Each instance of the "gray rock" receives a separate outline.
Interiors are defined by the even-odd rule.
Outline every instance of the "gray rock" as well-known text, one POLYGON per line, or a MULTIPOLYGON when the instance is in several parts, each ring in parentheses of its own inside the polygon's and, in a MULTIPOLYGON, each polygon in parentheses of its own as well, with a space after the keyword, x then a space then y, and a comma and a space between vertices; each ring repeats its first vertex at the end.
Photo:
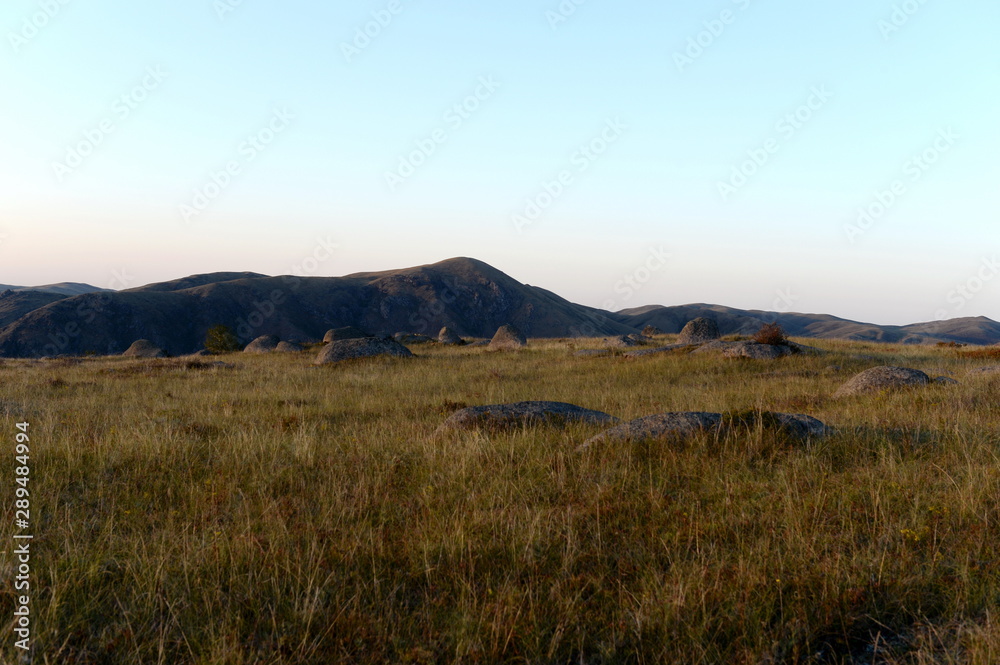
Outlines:
POLYGON ((662 330, 655 326, 651 325, 648 325, 642 329, 642 335, 649 337, 666 334, 662 330))
POLYGON ((281 339, 274 335, 264 335, 255 339, 243 349, 244 353, 258 354, 274 352, 281 339))
POLYGON ((678 339, 678 343, 689 344, 694 344, 707 342, 718 339, 720 335, 716 321, 703 317, 699 317, 687 323, 682 330, 678 339))
MULTIPOLYGON (((723 341, 721 340, 715 340, 700 345, 693 349, 692 353, 698 354, 703 353, 711 353, 715 352, 722 353, 734 347, 742 342, 723 341)), ((686 346, 690 346, 690 344, 685 344, 686 346)))
POLYGON ((745 358, 765 360, 774 360, 792 354, 793 351, 791 347, 783 345, 762 344, 755 342, 744 341, 735 343, 731 346, 722 350, 723 357, 730 358, 745 358))
POLYGON ((523 348, 528 345, 525 337, 517 328, 512 325, 507 324, 500 327, 495 334, 489 344, 490 350, 515 350, 523 348))
POLYGON ((150 341, 145 339, 136 340, 122 355, 125 357, 138 358, 163 358, 167 355, 164 350, 158 347, 150 341))
POLYGON ((740 429, 761 427, 779 432, 795 442, 803 443, 815 438, 821 438, 832 433, 832 429, 817 419, 807 415, 752 411, 744 413, 675 412, 653 415, 626 422, 593 437, 580 446, 579 451, 600 443, 623 443, 649 441, 681 442, 702 432, 721 434, 740 429))
POLYGON ((448 327, 443 327, 438 334, 438 342, 447 345, 461 345, 465 343, 460 336, 448 327))
POLYGON ((406 347, 391 339, 369 337, 369 338, 338 340, 328 343, 320 352, 313 364, 319 365, 361 358, 380 356, 409 357, 413 355, 406 347))
POLYGON ((943 376, 938 376, 933 380, 935 384, 946 385, 958 385, 959 383, 958 381, 952 378, 943 376))
POLYGON ((630 348, 641 344, 630 337, 630 336, 621 335, 616 337, 604 338, 602 341, 603 346, 610 349, 630 348))
POLYGON ((1000 365, 993 365, 991 366, 986 366, 974 368, 969 370, 969 374, 991 375, 990 374, 1000 373, 1000 365))
POLYGON ((616 418, 603 412, 587 409, 567 403, 546 401, 526 401, 515 403, 469 407, 455 412, 439 427, 437 433, 453 430, 464 430, 483 429, 493 431, 503 431, 525 426, 542 425, 559 427, 571 422, 577 422, 600 425, 609 425, 620 421, 616 418))
POLYGON ((648 440, 681 440, 686 439, 700 432, 714 430, 721 424, 722 414, 701 412, 674 412, 648 416, 623 423, 601 433, 584 442, 578 450, 583 450, 600 443, 617 443, 638 442, 648 440))
POLYGON ((296 343, 284 341, 280 341, 274 349, 275 352, 284 353, 296 353, 304 350, 302 346, 296 343))
POLYGON ((882 366, 866 370, 854 376, 836 391, 833 397, 841 397, 882 391, 883 390, 926 385, 931 382, 929 376, 921 371, 909 368, 882 366))
POLYGON ((340 340, 349 339, 358 339, 372 337, 370 334, 352 326, 342 327, 328 330, 324 336, 323 342, 327 343, 340 340))

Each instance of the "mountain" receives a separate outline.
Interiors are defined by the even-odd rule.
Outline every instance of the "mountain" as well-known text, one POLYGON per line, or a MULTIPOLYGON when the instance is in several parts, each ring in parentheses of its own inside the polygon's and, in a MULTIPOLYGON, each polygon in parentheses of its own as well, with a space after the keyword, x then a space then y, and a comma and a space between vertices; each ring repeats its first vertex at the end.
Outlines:
POLYGON ((909 344, 948 342, 975 344, 992 344, 1000 342, 1000 323, 984 317, 963 318, 901 326, 881 325, 858 322, 823 314, 809 314, 737 309, 716 305, 700 304, 677 306, 649 306, 624 310, 611 315, 616 321, 641 329, 647 325, 653 325, 668 333, 678 333, 686 322, 698 317, 708 317, 716 320, 722 334, 752 334, 764 323, 777 322, 789 336, 826 339, 838 339, 909 344))
POLYGON ((56 294, 64 296, 73 296, 88 293, 107 291, 109 290, 82 283, 63 282, 47 285, 30 287, 7 285, 0 285, 0 292, 8 291, 23 292, 27 291, 34 292, 42 292, 56 294))
POLYGON ((0 329, 0 356, 15 357, 86 353, 119 354, 138 338, 148 339, 175 356, 202 348, 208 328, 221 323, 232 327, 244 343, 266 333, 293 340, 319 340, 329 328, 352 325, 380 335, 402 331, 435 334, 444 325, 467 337, 489 337, 504 323, 513 323, 531 337, 623 334, 635 331, 602 311, 574 304, 548 291, 522 284, 484 262, 458 257, 435 264, 399 270, 348 275, 344 277, 268 277, 250 273, 221 273, 193 277, 116 292, 89 293, 52 302, 29 312, 0 329))
POLYGON ((523 284, 486 263, 470 258, 454 258, 434 264, 398 270, 358 273, 340 277, 267 276, 248 272, 226 272, 197 275, 121 291, 96 290, 75 295, 33 290, 0 292, 0 357, 31 357, 86 353, 119 354, 137 339, 146 338, 175 356, 201 349, 208 329, 218 324, 231 326, 244 343, 266 333, 297 341, 320 340, 327 329, 351 325, 381 335, 404 331, 435 335, 444 325, 467 337, 490 337, 502 324, 513 323, 530 337, 602 336, 632 333, 652 324, 666 332, 678 332, 690 320, 703 315, 716 319, 723 334, 753 334, 762 323, 777 321, 791 336, 907 343, 931 343, 941 341, 981 344, 1000 343, 1000 323, 981 317, 898 326, 882 326, 825 315, 742 310, 716 305, 645 306, 614 313, 574 304, 545 289, 523 284))

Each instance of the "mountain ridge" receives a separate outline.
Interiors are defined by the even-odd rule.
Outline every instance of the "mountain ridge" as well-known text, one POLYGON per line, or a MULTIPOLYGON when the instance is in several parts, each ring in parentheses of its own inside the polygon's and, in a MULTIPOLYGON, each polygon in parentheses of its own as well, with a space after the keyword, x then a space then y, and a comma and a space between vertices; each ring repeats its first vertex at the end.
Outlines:
POLYGON ((595 337, 634 333, 651 324, 668 333, 676 333, 689 321, 702 315, 716 319, 722 334, 753 334, 762 323, 776 321, 793 337, 848 339, 910 344, 941 342, 992 344, 1000 342, 1000 323, 984 316, 887 327, 828 315, 745 310, 703 303, 670 306, 650 305, 611 312, 573 303, 544 288, 527 285, 485 262, 467 257, 456 257, 445 261, 395 270, 354 273, 340 277, 268 276, 253 272, 222 272, 194 275, 119 291, 100 290, 72 295, 41 291, 5 291, 0 294, 0 357, 18 357, 122 353, 135 339, 148 339, 175 356, 201 349, 208 328, 220 324, 231 326, 245 344, 260 335, 273 334, 290 341, 318 341, 329 328, 353 326, 381 335, 405 331, 433 335, 445 325, 465 337, 490 337, 502 324, 514 324, 530 337, 595 337))

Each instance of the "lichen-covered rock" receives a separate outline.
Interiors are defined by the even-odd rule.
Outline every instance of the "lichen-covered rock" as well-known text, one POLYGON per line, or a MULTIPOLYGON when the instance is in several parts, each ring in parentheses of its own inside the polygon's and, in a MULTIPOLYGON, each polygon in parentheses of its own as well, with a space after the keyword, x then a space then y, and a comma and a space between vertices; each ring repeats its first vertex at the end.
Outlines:
POLYGON ((329 343, 319 353, 314 364, 319 365, 369 357, 384 356, 407 358, 414 356, 406 347, 391 339, 370 337, 366 338, 338 340, 329 343))
POLYGON ((523 333, 514 326, 507 323, 499 328, 490 342, 489 347, 490 350, 515 350, 523 348, 527 346, 527 341, 523 333))
POLYGON ((162 349, 158 347, 150 341, 145 339, 135 340, 123 354, 124 357, 139 358, 162 358, 167 356, 166 352, 162 349))
POLYGON ((699 317, 686 324, 682 330, 678 339, 678 343, 689 344, 697 344, 707 342, 718 339, 720 336, 719 328, 715 320, 703 317, 699 317))
POLYGON ((893 389, 926 385, 930 383, 930 379, 926 373, 916 369, 888 366, 881 366, 868 369, 856 375, 838 389, 833 396, 840 397, 877 392, 893 389))
POLYGON ((481 429, 493 431, 500 431, 535 425, 543 425, 560 427, 571 422, 578 422, 600 425, 608 425, 618 422, 618 419, 606 413, 588 409, 567 403, 546 401, 527 401, 515 403, 479 406, 464 408, 451 415, 438 429, 438 433, 453 430, 466 430, 481 429))

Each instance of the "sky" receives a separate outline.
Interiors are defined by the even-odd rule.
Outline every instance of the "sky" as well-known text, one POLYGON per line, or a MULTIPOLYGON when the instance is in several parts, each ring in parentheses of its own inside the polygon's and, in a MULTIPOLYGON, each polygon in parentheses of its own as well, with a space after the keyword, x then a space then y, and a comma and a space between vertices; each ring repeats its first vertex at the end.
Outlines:
POLYGON ((573 301, 614 310, 653 304, 712 303, 744 308, 825 313, 884 325, 966 316, 1000 317, 997 191, 1000 102, 1000 6, 993 0, 843 0, 835 4, 768 0, 681 2, 570 0, 484 2, 386 0, 340 3, 209 0, 133 3, 98 0, 5 0, 0 11, 0 283, 31 285, 73 280, 116 289, 222 269, 323 276, 408 267, 465 255, 488 262, 520 281, 547 288, 573 301))

